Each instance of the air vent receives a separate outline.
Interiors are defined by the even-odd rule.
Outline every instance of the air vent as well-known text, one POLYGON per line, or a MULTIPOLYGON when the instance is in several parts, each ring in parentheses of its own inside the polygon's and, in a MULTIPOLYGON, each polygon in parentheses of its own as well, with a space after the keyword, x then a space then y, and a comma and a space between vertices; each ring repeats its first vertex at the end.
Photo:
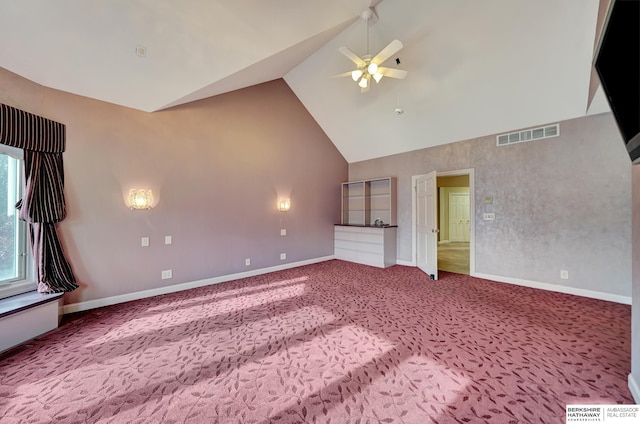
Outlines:
POLYGON ((554 137, 559 136, 559 124, 554 124, 548 126, 530 129, 499 135, 496 138, 497 142, 497 146, 501 146, 518 143, 554 137))

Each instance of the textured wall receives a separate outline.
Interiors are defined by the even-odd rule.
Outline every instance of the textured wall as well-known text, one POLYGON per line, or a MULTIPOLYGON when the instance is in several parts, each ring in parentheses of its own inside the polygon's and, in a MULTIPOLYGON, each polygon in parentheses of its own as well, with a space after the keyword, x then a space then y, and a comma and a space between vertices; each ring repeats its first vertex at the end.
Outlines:
POLYGON ((332 255, 333 251, 333 225, 340 220, 340 183, 347 178, 347 163, 282 79, 164 111, 147 113, 44 88, 0 69, 0 101, 63 123, 67 125, 67 151, 64 155, 68 217, 59 227, 64 246, 81 288, 66 296, 66 303, 74 303, 332 255), (152 188, 156 206, 151 211, 131 211, 124 205, 128 190, 135 187, 152 188), (276 210, 277 195, 291 197, 292 209, 285 214, 276 210), (172 280, 161 280, 161 270, 173 269, 172 280), (143 248, 139 244, 142 236, 150 237, 150 247, 143 248), (164 235, 172 235, 173 245, 164 245, 164 235), (287 236, 280 237, 280 228, 287 228, 287 236), (279 259, 282 252, 287 254, 286 262, 279 259), (245 266, 245 258, 251 258, 251 266, 245 266))
POLYGON ((383 176, 396 176, 398 180, 398 260, 411 261, 412 248, 411 177, 433 171, 447 171, 475 168, 475 234, 476 272, 491 275, 566 286, 625 296, 631 296, 631 235, 631 196, 630 163, 611 113, 562 122, 559 137, 497 148, 495 136, 488 136, 393 156, 349 164, 349 176, 351 180, 383 176), (483 212, 496 213, 496 221, 482 221, 483 212), (560 279, 560 269, 569 270, 569 280, 560 279), (493 196, 493 204, 485 205, 482 201, 485 196, 493 196))

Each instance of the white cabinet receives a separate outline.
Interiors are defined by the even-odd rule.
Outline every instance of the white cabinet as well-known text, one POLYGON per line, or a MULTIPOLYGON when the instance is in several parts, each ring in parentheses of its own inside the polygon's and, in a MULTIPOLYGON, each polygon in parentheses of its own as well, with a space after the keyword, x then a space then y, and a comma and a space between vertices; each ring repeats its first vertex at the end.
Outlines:
POLYGON ((340 225, 334 226, 334 258, 349 261, 384 268, 391 266, 396 264, 397 236, 397 227, 346 226, 340 225))
POLYGON ((381 220, 385 225, 397 225, 396 211, 397 207, 396 196, 396 179, 392 177, 358 181, 346 182, 342 184, 342 214, 341 225, 358 225, 362 226, 375 225, 377 220, 381 220))

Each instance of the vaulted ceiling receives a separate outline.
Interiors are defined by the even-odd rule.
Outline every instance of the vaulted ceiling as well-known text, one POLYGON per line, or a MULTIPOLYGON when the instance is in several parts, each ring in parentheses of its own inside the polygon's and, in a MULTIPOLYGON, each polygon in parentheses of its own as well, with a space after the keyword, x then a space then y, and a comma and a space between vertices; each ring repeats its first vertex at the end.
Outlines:
POLYGON ((152 113, 160 110, 283 77, 349 163, 456 141, 609 111, 607 103, 592 74, 593 52, 608 0, 372 0, 90 0, 24 1, 0 0, 0 66, 42 85, 56 89, 152 113), (352 79, 330 77, 355 69, 355 64, 337 51, 344 45, 359 56, 376 53, 396 38, 405 46, 384 64, 408 71, 406 79, 384 78, 364 95, 352 79), (369 25, 359 16, 372 5, 377 16, 369 25), (405 113, 395 114, 396 107, 405 113))

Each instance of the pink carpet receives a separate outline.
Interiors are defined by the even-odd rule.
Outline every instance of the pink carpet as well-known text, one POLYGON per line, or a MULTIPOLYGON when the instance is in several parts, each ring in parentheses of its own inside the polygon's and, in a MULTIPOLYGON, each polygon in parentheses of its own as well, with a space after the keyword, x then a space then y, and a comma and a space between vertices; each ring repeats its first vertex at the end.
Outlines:
POLYGON ((336 260, 67 316, 61 328, 0 357, 0 423, 499 423, 564 423, 565 404, 633 404, 626 382, 630 367, 630 306, 531 289, 443 272, 439 281, 431 281, 416 268, 396 266, 383 270, 336 260))

